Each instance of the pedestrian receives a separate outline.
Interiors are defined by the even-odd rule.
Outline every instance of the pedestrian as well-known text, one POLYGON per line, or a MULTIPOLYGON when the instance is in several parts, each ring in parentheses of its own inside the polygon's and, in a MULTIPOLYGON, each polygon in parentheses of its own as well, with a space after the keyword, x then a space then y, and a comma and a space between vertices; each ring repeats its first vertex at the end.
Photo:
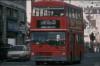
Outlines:
POLYGON ((94 46, 95 36, 93 32, 89 35, 90 37, 90 47, 91 45, 90 51, 94 51, 94 47, 93 44, 94 46))
POLYGON ((100 36, 99 32, 94 36, 96 37, 94 49, 95 49, 95 52, 99 52, 100 50, 100 36))

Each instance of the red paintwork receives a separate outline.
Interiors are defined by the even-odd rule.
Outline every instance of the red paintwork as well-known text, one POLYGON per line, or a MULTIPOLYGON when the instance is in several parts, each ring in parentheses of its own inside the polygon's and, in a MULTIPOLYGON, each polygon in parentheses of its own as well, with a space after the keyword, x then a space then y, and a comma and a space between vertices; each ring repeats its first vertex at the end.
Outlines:
POLYGON ((60 29, 66 29, 67 28, 68 30, 68 24, 69 26, 68 19, 65 19, 68 17, 63 16, 65 17, 49 17, 51 16, 47 17, 35 17, 33 16, 31 20, 30 29, 36 29, 37 28, 36 25, 37 20, 60 20, 60 29))
POLYGON ((43 7, 47 6, 51 7, 58 6, 64 6, 66 3, 58 1, 41 1, 37 2, 33 2, 32 5, 32 6, 39 6, 43 7), (38 5, 38 4, 39 4, 40 5, 38 5))
POLYGON ((53 7, 56 6, 54 7, 59 6, 66 6, 64 7, 69 6, 70 6, 77 9, 77 8, 81 8, 76 6, 63 2, 59 1, 39 1, 37 2, 32 2, 32 6, 36 6, 40 7, 38 6, 43 7, 47 6, 51 7, 53 7), (40 5, 38 5, 38 4, 39 4, 40 5))
POLYGON ((47 44, 44 44, 44 45, 36 45, 36 44, 32 45, 31 47, 33 48, 32 50, 36 55, 40 53, 43 53, 44 52, 44 53, 47 53, 47 54, 45 54, 44 56, 50 55, 49 56, 58 56, 62 54, 62 52, 66 52, 66 50, 65 50, 65 46, 58 46, 57 48, 56 46, 51 46, 47 44), (49 53, 49 54, 48 53, 49 53))
MULTIPOLYGON (((68 17, 66 16, 60 16, 62 17, 54 16, 42 16, 44 17, 40 16, 31 16, 30 30, 29 28, 30 32, 33 31, 65 31, 66 33, 66 39, 68 39, 64 42, 67 43, 63 46, 54 46, 46 44, 38 45, 37 45, 33 43, 29 43, 31 44, 32 52, 35 53, 33 54, 37 56, 38 54, 42 55, 40 54, 44 54, 44 56, 49 56, 47 55, 52 56, 63 56, 62 53, 65 52, 66 53, 65 56, 70 56, 70 52, 72 51, 70 48, 69 40, 70 42, 69 37, 69 33, 70 35, 69 28, 69 24, 68 17), (60 28, 58 29, 52 29, 54 28, 50 29, 51 28, 47 29, 40 29, 36 27, 36 24, 37 20, 60 20, 60 28)), ((47 6, 51 7, 58 6, 62 6, 67 7, 67 5, 75 8, 78 9, 76 6, 74 6, 67 4, 63 2, 59 2, 53 1, 49 2, 45 1, 46 2, 41 1, 40 2, 36 2, 32 3, 32 6, 38 6, 42 7, 47 6)), ((77 55, 77 56, 81 53, 79 52, 83 50, 83 46, 79 47, 81 46, 77 44, 77 41, 75 41, 75 55, 77 55)), ((73 32, 75 33, 75 36, 79 30, 74 30, 73 32)), ((83 35, 83 30, 80 30, 80 34, 81 32, 83 35)))

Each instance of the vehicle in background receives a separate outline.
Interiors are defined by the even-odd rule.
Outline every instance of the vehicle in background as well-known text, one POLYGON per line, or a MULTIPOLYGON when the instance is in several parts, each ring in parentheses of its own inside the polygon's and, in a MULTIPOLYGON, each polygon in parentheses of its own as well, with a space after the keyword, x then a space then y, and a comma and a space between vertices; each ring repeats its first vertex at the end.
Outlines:
POLYGON ((8 59, 19 59, 26 60, 30 60, 31 54, 30 48, 25 45, 15 45, 8 50, 8 54, 7 55, 8 59))
POLYGON ((47 62, 53 63, 60 62, 58 63, 68 62, 72 63, 76 62, 80 62, 82 57, 83 57, 84 52, 84 29, 83 16, 83 12, 82 8, 66 3, 62 1, 48 0, 43 0, 34 2, 32 2, 32 12, 30 26, 29 30, 30 34, 30 39, 31 41, 29 43, 31 47, 32 52, 32 56, 36 62, 41 64, 47 62))

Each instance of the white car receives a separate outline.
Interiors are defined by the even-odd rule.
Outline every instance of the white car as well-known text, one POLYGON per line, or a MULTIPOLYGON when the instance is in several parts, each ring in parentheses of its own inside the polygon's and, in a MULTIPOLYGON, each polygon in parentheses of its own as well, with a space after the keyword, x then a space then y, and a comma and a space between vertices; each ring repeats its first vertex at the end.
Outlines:
POLYGON ((25 45, 16 45, 12 47, 9 49, 9 50, 7 55, 8 59, 16 59, 29 60, 31 56, 31 52, 29 48, 30 47, 28 47, 25 45))

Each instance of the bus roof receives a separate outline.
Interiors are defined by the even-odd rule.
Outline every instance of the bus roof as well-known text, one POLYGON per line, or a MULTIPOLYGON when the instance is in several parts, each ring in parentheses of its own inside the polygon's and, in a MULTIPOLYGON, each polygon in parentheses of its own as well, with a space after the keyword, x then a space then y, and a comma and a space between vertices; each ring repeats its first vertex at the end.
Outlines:
POLYGON ((54 7, 61 6, 69 6, 75 8, 80 8, 82 7, 78 7, 74 5, 66 3, 67 2, 59 1, 38 1, 36 2, 32 2, 32 6, 41 7, 46 7, 47 6, 52 7, 56 6, 54 7))

